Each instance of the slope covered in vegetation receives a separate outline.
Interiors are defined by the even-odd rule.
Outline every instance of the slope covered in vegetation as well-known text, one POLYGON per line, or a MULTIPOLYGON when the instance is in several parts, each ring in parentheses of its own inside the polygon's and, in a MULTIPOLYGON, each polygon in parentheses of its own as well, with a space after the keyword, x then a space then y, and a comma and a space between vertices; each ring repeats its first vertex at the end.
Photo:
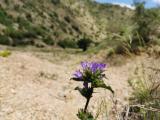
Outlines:
POLYGON ((115 5, 104 4, 105 5, 90 1, 86 0, 82 1, 74 0, 44 0, 46 1, 40 0, 33 0, 35 1, 29 0, 25 1, 21 0, 13 0, 12 2, 8 0, 2 0, 0 3, 0 43, 10 45, 20 45, 33 44, 37 46, 45 46, 45 44, 52 45, 64 40, 70 42, 72 47, 76 47, 73 42, 85 37, 92 39, 94 41, 100 41, 104 39, 108 36, 107 33, 114 32, 122 32, 124 28, 124 24, 127 26, 130 22, 130 17, 133 13, 132 10, 115 5), (127 24, 126 19, 128 22, 127 24))

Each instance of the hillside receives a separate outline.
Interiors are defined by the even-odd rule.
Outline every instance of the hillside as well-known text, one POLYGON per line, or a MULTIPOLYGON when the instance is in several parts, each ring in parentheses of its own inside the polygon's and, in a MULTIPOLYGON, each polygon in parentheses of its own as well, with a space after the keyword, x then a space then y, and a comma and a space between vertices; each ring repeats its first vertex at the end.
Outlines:
POLYGON ((106 38, 108 32, 116 32, 123 31, 122 25, 125 21, 126 26, 128 25, 130 20, 128 16, 131 16, 132 10, 115 5, 104 4, 106 5, 93 2, 86 0, 82 1, 76 0, 44 0, 46 1, 40 0, 33 0, 35 1, 30 0, 24 1, 26 0, 13 0, 12 2, 8 0, 2 0, 0 3, 0 43, 10 45, 21 45, 32 44, 38 46, 53 45, 57 43, 57 41, 64 40, 66 39, 75 41, 86 36, 95 41, 99 41, 106 38))

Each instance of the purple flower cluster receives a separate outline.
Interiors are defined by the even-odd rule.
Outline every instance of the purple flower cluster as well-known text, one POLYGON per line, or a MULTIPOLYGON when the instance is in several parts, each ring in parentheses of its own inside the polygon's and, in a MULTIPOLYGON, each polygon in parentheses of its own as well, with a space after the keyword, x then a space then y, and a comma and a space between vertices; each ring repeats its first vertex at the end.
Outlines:
POLYGON ((84 85, 83 83, 84 87, 87 87, 88 86, 88 82, 85 82, 88 80, 83 80, 84 76, 86 76, 86 71, 90 73, 92 74, 90 75, 93 75, 97 73, 98 71, 100 74, 101 75, 103 73, 106 66, 106 64, 94 62, 81 62, 81 64, 83 71, 81 72, 80 70, 76 71, 73 75, 75 76, 73 77, 81 81, 84 81, 84 85))
POLYGON ((104 71, 104 70, 106 66, 106 64, 93 62, 81 62, 81 67, 82 65, 83 70, 89 70, 93 73, 97 72, 98 71, 104 71))

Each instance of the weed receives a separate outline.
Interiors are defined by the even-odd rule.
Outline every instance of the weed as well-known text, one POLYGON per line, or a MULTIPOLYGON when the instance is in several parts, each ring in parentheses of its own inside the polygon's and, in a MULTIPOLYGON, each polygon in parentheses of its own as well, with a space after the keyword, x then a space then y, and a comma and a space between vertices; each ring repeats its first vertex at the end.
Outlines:
POLYGON ((129 80, 129 84, 132 86, 133 90, 133 94, 130 100, 131 100, 131 104, 132 104, 129 109, 130 109, 131 115, 129 116, 135 117, 135 115, 138 116, 137 118, 145 120, 158 120, 159 117, 160 119, 160 85, 159 76, 160 70, 156 68, 148 68, 146 69, 142 64, 142 67, 135 70, 135 77, 133 77, 129 80))
POLYGON ((3 57, 7 57, 11 55, 11 51, 7 50, 2 50, 4 51, 0 51, 0 56, 3 57))

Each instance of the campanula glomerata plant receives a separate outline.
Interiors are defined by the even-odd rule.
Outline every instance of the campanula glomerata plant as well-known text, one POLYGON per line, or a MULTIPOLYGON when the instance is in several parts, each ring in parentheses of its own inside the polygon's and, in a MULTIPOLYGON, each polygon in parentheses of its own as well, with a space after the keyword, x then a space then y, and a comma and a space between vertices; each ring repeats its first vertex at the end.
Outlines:
POLYGON ((83 82, 83 88, 76 87, 75 89, 80 91, 78 92, 80 92, 82 96, 86 98, 86 103, 84 109, 82 109, 78 112, 77 116, 82 120, 86 120, 91 119, 89 120, 94 120, 94 119, 91 113, 88 112, 87 109, 89 103, 95 88, 103 88, 108 90, 112 92, 113 94, 114 92, 111 87, 106 85, 104 82, 104 78, 106 78, 105 74, 104 73, 106 66, 106 64, 94 62, 81 62, 82 70, 78 70, 73 74, 73 78, 72 78, 73 80, 83 82))

